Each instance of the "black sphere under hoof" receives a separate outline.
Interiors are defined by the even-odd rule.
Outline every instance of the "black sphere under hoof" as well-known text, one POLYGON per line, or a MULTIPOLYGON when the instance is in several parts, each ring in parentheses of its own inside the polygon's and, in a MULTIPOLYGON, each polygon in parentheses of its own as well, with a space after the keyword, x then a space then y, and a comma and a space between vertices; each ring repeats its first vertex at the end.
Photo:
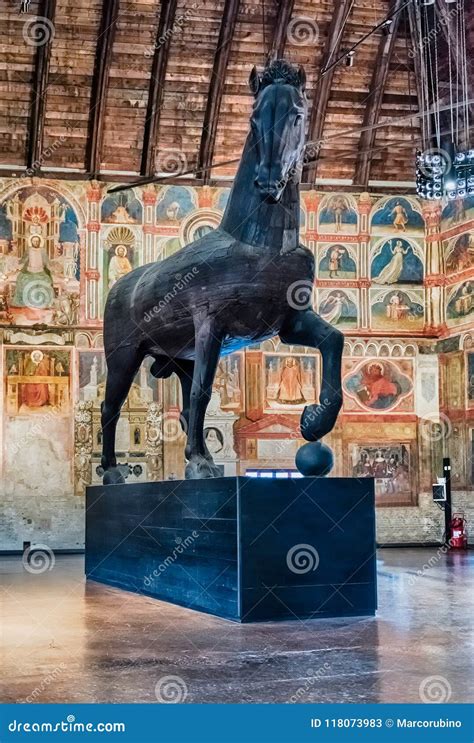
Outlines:
POLYGON ((334 466, 334 458, 332 450, 326 445, 318 441, 304 444, 297 452, 295 460, 298 471, 305 476, 327 476, 334 466))
POLYGON ((103 479, 103 485, 118 484, 125 484, 125 479, 124 474, 119 466, 108 469, 104 472, 103 479))

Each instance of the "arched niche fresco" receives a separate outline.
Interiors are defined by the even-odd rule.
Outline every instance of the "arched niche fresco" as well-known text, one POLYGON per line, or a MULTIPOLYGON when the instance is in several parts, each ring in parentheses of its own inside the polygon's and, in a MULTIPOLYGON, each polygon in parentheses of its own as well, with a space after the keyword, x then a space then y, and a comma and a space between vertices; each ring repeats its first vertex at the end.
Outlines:
POLYGON ((371 328, 376 329, 382 329, 390 332, 422 330, 424 325, 424 295, 422 290, 409 289, 383 290, 371 289, 370 295, 371 309, 371 328))
POLYGON ((183 246, 193 241, 201 238, 219 226, 221 219, 221 215, 218 211, 209 209, 201 209, 191 214, 183 222, 180 229, 180 238, 183 246))
POLYGON ((450 275, 462 272, 474 267, 474 231, 468 231, 444 243, 445 251, 445 264, 446 274, 450 275))
POLYGON ((300 209, 300 229, 303 233, 306 231, 307 221, 307 216, 306 211, 303 205, 303 202, 301 202, 300 209))
POLYGON ((474 280, 468 280, 449 288, 447 292, 446 317, 448 324, 453 325, 461 325, 472 321, 474 317, 474 280))
POLYGON ((339 289, 320 291, 319 293, 318 312, 325 321, 340 328, 355 328, 358 324, 358 310, 359 302, 357 292, 347 289, 339 289))
POLYGON ((396 237, 389 239, 382 239, 372 248, 370 275, 373 283, 382 285, 403 284, 422 284, 424 274, 423 257, 421 249, 417 243, 402 237, 396 237))
POLYGON ((368 411, 379 411, 388 412, 397 409, 405 398, 411 395, 413 390, 412 367, 408 361, 395 364, 385 359, 383 361, 379 358, 357 363, 348 360, 345 367, 346 371, 343 382, 344 393, 354 402, 356 406, 368 411))
POLYGON ((358 217, 357 204, 355 200, 351 195, 342 193, 327 194, 322 200, 319 206, 318 215, 318 231, 322 234, 356 234, 358 231, 358 217))
POLYGON ((101 206, 101 222, 107 224, 125 224, 135 225, 143 223, 143 209, 142 204, 134 190, 129 190, 115 194, 106 195, 101 206))
POLYGON ((230 194, 230 188, 224 188, 219 190, 215 199, 214 204, 215 208, 222 213, 224 212, 227 205, 230 194))
POLYGON ((455 225, 460 224, 465 221, 474 217, 474 196, 469 196, 463 199, 448 200, 442 211, 442 215, 441 216, 443 229, 447 229, 455 225))
POLYGON ((415 199, 409 199, 406 197, 385 197, 377 202, 372 209, 370 220, 371 233, 381 235, 392 234, 416 234, 423 235, 425 228, 424 221, 419 204, 415 199))
POLYGON ((122 277, 140 265, 140 241, 138 231, 130 226, 118 225, 104 230, 101 238, 102 244, 103 270, 103 286, 104 300, 112 286, 122 277))
POLYGON ((158 243, 156 260, 160 261, 165 259, 169 257, 175 253, 183 247, 181 240, 177 237, 172 237, 170 238, 161 239, 158 243))
POLYGON ((8 307, 10 321, 19 324, 31 325, 37 323, 69 325, 78 323, 80 278, 81 266, 80 230, 83 226, 83 216, 75 203, 57 190, 47 185, 21 187, 2 195, 0 206, 0 292, 2 305, 8 307))
POLYGON ((169 222, 178 224, 185 217, 198 208, 196 192, 192 189, 184 186, 166 186, 158 193, 158 202, 156 208, 157 222, 169 222))
POLYGON ((354 245, 338 243, 330 243, 318 247, 317 276, 322 279, 331 279, 336 281, 347 280, 353 280, 357 278, 357 263, 356 248, 354 245))

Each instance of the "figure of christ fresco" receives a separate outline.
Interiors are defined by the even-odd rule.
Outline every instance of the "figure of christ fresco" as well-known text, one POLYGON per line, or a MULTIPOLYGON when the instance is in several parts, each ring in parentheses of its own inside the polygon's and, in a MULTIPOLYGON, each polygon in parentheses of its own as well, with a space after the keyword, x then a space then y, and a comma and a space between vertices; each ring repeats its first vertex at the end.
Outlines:
MULTIPOLYGON (((31 408, 38 408, 49 404, 50 401, 48 384, 43 382, 39 383, 32 382, 22 384, 20 394, 21 404, 31 408)), ((41 350, 34 350, 26 361, 24 369, 24 376, 38 377, 43 376, 49 376, 49 358, 43 354, 41 350)))
POLYGON ((30 237, 28 249, 16 281, 15 292, 12 305, 19 307, 29 307, 40 309, 51 307, 54 299, 53 281, 46 252, 43 247, 43 240, 40 235, 34 234, 30 237))
POLYGON ((287 357, 282 368, 279 387, 277 395, 277 401, 284 404, 299 404, 307 402, 303 394, 301 368, 298 360, 292 357, 287 357))
POLYGON ((401 240, 397 240, 395 246, 392 245, 390 249, 393 256, 387 265, 382 270, 378 276, 374 278, 374 281, 379 284, 389 284, 396 283, 402 274, 403 268, 403 258, 407 255, 409 248, 404 249, 401 240))

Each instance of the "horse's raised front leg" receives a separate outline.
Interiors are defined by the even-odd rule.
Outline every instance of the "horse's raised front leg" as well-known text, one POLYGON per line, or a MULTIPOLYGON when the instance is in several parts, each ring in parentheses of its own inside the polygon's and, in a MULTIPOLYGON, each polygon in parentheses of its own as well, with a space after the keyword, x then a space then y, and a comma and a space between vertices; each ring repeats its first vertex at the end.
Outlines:
POLYGON ((280 333, 281 340, 285 343, 314 347, 320 351, 323 365, 321 389, 319 399, 320 403, 306 406, 301 417, 301 432, 306 441, 317 441, 333 429, 342 404, 342 394, 341 369, 344 337, 342 333, 321 318, 311 309, 300 311, 291 311, 284 323, 280 333))
POLYGON ((105 393, 105 397, 101 407, 101 422, 103 438, 101 464, 104 471, 103 484, 121 483, 125 482, 123 475, 117 467, 115 449, 115 442, 116 430, 121 408, 126 399, 135 375, 139 368, 144 356, 131 347, 127 347, 111 352, 107 359, 107 375, 105 393))
MULTIPOLYGON (((214 464, 205 444, 204 437, 204 422, 207 406, 209 402, 222 343, 222 339, 218 333, 214 324, 211 320, 198 318, 196 322, 195 357, 189 404, 189 420, 187 434, 186 457, 188 461, 185 471, 185 479, 200 479, 220 476, 220 471, 214 464)), ((183 399, 183 416, 186 402, 183 399)), ((185 393, 185 385, 182 392, 185 393)))

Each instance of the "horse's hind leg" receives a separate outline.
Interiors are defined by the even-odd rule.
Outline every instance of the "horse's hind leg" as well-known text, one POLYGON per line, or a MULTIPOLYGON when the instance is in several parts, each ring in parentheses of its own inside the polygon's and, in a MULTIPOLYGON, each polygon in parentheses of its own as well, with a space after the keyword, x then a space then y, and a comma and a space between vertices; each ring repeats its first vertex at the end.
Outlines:
POLYGON ((196 323, 195 354, 194 369, 190 395, 189 422, 187 434, 186 456, 188 460, 185 472, 186 479, 216 477, 220 475, 220 471, 214 464, 212 458, 205 445, 203 428, 206 410, 210 399, 213 381, 219 358, 222 342, 217 330, 211 320, 206 318, 202 322, 200 317, 196 323))
POLYGON ((181 426, 184 432, 187 433, 189 425, 190 402, 195 362, 191 360, 179 360, 175 361, 174 370, 180 381, 182 393, 182 407, 180 419, 181 426))
POLYGON ((145 355, 130 347, 126 347, 111 352, 107 357, 107 376, 104 402, 102 403, 101 420, 103 439, 101 464, 104 471, 103 481, 105 485, 125 481, 123 476, 117 467, 115 451, 115 440, 116 430, 121 408, 126 399, 135 375, 139 368, 145 355))

